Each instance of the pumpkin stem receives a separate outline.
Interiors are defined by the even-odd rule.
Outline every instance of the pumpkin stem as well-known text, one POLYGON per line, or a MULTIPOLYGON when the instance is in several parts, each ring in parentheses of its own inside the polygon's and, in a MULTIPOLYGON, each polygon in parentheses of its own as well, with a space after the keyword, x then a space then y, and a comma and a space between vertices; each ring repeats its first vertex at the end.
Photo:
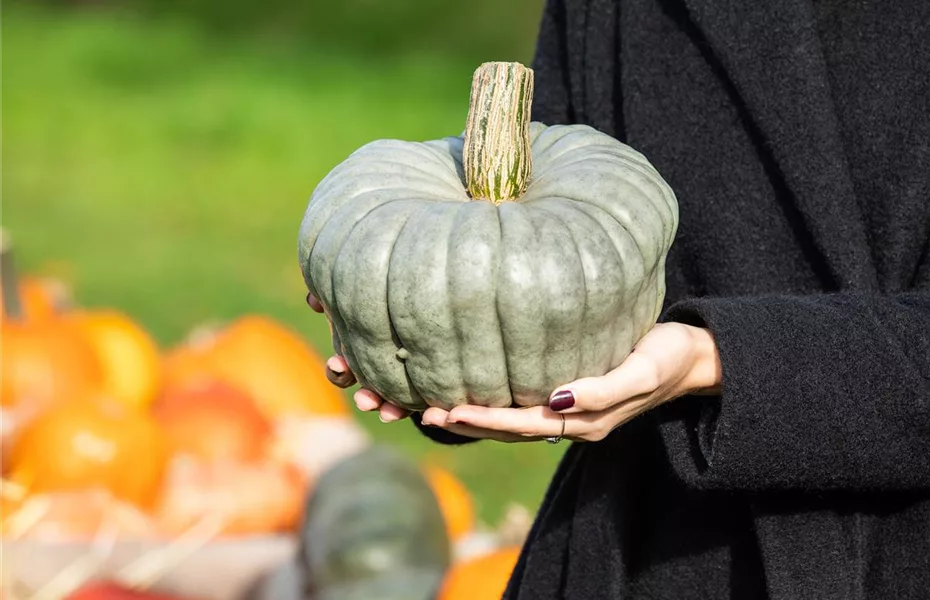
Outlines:
POLYGON ((12 245, 9 233, 4 229, 0 229, 0 290, 2 290, 2 304, 6 317, 13 320, 18 320, 22 318, 22 307, 19 290, 18 279, 14 262, 12 245))
POLYGON ((529 130, 533 85, 533 71, 520 63, 490 62, 481 65, 474 73, 471 91, 469 110, 464 135, 463 164, 467 190, 473 199, 489 200, 495 204, 518 199, 525 191, 531 171, 531 156, 529 130))

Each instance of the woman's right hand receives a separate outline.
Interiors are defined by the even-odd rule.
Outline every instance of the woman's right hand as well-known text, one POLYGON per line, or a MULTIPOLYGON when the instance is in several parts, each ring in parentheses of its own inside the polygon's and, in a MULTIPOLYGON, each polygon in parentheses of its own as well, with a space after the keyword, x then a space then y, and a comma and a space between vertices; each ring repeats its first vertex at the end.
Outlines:
MULTIPOLYGON (((409 415, 410 412, 384 401, 376 392, 362 388, 355 392, 353 399, 358 409, 366 412, 378 410, 380 421, 385 422, 391 422, 399 420, 409 415)), ((326 375, 328 380, 335 385, 344 389, 356 384, 356 379, 343 356, 333 355, 326 362, 326 375)), ((307 303, 315 312, 325 314, 323 306, 316 297, 309 293, 306 298, 307 303)), ((327 316, 331 333, 332 333, 332 323, 327 316)))

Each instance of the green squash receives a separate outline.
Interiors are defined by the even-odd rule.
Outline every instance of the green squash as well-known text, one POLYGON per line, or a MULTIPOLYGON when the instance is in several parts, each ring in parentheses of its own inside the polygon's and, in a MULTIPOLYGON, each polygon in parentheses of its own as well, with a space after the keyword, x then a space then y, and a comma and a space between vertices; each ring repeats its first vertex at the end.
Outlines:
POLYGON ((299 563, 302 567, 302 577, 311 598, 364 598, 363 590, 383 589, 382 594, 368 598, 423 600, 431 597, 450 563, 450 543, 438 502, 425 478, 415 464, 386 447, 373 446, 336 464, 318 480, 308 501, 300 538, 301 544, 299 563))
POLYGON ((589 126, 551 126, 529 121, 533 72, 516 63, 487 63, 476 71, 465 135, 420 143, 384 139, 365 145, 332 170, 314 189, 299 232, 299 259, 308 290, 320 299, 333 325, 333 343, 362 383, 396 405, 415 410, 466 403, 495 406, 544 404, 553 388, 581 377, 602 375, 619 364, 658 318, 665 292, 665 260, 678 226, 678 204, 672 190, 642 154, 589 126))
POLYGON ((304 600, 306 596, 304 592, 306 586, 303 577, 303 572, 296 560, 289 560, 275 568, 261 574, 247 589, 243 596, 243 600, 304 600))
POLYGON ((389 574, 356 582, 336 586, 323 590, 319 594, 312 596, 312 600, 434 600, 442 582, 442 574, 429 570, 406 570, 393 574, 389 574))

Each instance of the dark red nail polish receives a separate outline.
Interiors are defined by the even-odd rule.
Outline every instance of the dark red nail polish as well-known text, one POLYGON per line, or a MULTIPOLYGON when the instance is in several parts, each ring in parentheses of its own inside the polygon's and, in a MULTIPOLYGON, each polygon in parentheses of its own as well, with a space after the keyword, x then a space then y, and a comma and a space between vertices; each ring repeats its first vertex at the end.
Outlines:
POLYGON ((568 409, 574 406, 575 400, 573 393, 569 390, 561 390, 553 395, 550 399, 549 406, 552 411, 560 411, 568 409))
POLYGON ((308 293, 305 298, 306 302, 309 305, 307 306, 312 306, 311 302, 312 294, 310 293, 308 293))

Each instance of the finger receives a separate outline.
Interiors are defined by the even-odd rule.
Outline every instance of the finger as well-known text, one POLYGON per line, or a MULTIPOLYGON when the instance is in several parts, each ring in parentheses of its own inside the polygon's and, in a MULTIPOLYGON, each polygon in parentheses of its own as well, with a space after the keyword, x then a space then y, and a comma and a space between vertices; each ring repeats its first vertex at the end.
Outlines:
POLYGON ((356 383, 356 378, 348 366, 347 361, 342 357, 337 355, 329 358, 326 363, 326 375, 328 380, 335 385, 342 388, 350 387, 356 383))
MULTIPOLYGON (((449 413, 447 423, 463 425, 528 437, 552 437, 562 435, 563 423, 562 416, 545 406, 536 406, 524 408, 493 408, 467 405, 453 408, 449 413)), ((573 419, 580 422, 580 416, 565 416, 565 435, 573 434, 582 429, 573 422, 573 431, 569 432, 569 420, 573 419)))
POLYGON ((353 399, 358 409, 362 411, 369 411, 378 410, 381 406, 383 402, 382 398, 372 391, 367 389, 360 389, 353 395, 353 399))
POLYGON ((535 441, 534 439, 518 435, 474 427, 466 425, 449 423, 448 419, 449 415, 449 411, 436 407, 429 407, 423 414, 421 420, 422 424, 431 427, 441 428, 457 434, 472 438, 487 439, 509 443, 535 441))
POLYGON ((322 303, 312 293, 308 293, 306 297, 306 301, 309 306, 313 310, 318 313, 325 312, 322 303))
POLYGON ((424 425, 436 427, 446 427, 449 412, 439 407, 429 407, 422 413, 421 421, 424 425))
POLYGON ((379 417, 382 422, 387 423, 403 419, 409 415, 409 411, 394 405, 388 402, 383 402, 380 407, 379 417))
POLYGON ((546 407, 514 408, 457 407, 450 412, 442 427, 450 431, 471 437, 494 439, 505 442, 534 441, 549 437, 560 437, 572 441, 591 442, 603 440, 615 429, 646 411, 651 403, 648 395, 639 395, 606 411, 563 414, 553 412, 546 407), (562 417, 566 425, 562 429, 562 417))
POLYGON ((448 424, 444 429, 456 434, 472 438, 483 439, 488 439, 505 443, 514 443, 537 442, 542 439, 538 437, 531 437, 510 433, 458 424, 448 424))
POLYGON ((549 399, 549 406, 553 411, 569 414, 583 412, 597 412, 606 410, 633 397, 644 395, 655 391, 659 382, 657 368, 653 359, 646 354, 634 352, 617 367, 604 376, 583 378, 554 390, 549 399))

